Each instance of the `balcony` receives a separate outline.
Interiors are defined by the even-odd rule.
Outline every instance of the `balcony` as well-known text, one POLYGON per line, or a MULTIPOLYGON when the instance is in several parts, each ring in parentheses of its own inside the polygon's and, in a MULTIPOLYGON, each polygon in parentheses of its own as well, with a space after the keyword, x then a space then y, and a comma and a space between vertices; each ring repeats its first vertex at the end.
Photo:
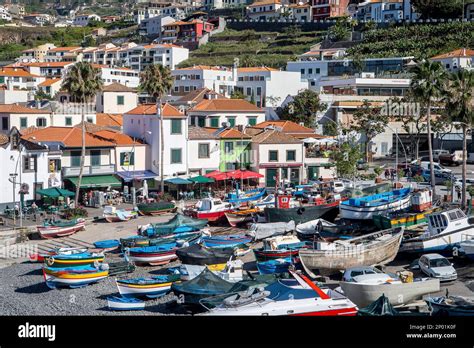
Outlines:
MULTIPOLYGON (((110 165, 89 166, 85 166, 83 172, 83 176, 94 175, 111 174, 115 173, 115 165, 113 164, 108 164, 110 165)), ((80 167, 63 167, 62 170, 62 176, 65 177, 72 177, 79 176, 80 167)))

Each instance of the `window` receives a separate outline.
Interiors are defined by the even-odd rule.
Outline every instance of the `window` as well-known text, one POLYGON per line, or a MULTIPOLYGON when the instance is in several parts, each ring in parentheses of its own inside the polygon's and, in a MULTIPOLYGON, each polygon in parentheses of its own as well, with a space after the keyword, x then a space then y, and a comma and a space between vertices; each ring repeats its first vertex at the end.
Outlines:
POLYGON ((49 163, 48 167, 49 173, 53 173, 57 172, 61 170, 61 160, 59 159, 49 159, 49 163))
POLYGON ((182 163, 182 149, 178 148, 180 149, 171 149, 171 164, 177 164, 182 163))
POLYGON ((208 143, 202 143, 198 145, 198 158, 210 158, 210 147, 208 143))
POLYGON ((305 69, 300 69, 301 74, 304 75, 305 73, 305 69))
POLYGON ((91 150, 90 152, 91 162, 91 166, 100 166, 101 164, 101 151, 99 150, 91 150))
POLYGON ((198 117, 198 126, 201 127, 205 127, 205 117, 198 117))
POLYGON ((68 126, 72 126, 72 117, 66 117, 65 120, 65 125, 68 126))
POLYGON ((134 152, 123 152, 121 153, 120 154, 120 165, 123 166, 127 166, 134 165, 134 152))
POLYGON ((85 120, 89 123, 94 123, 93 118, 91 117, 87 117, 87 120, 85 120))
POLYGON ((124 105, 124 96, 117 96, 117 105, 124 105))
POLYGON ((250 87, 247 87, 246 91, 247 91, 246 95, 250 96, 252 93, 252 91, 250 87))
POLYGON ((249 126, 253 126, 257 124, 257 117, 248 117, 248 124, 249 126))
POLYGON ((22 117, 21 119, 20 117, 20 128, 27 128, 28 126, 27 119, 26 117, 22 117))
POLYGON ((23 159, 23 171, 26 172, 32 172, 36 171, 36 156, 34 155, 32 156, 24 156, 23 159))
POLYGON ((71 167, 80 167, 81 151, 71 151, 71 167))
POLYGON ((229 117, 231 116, 227 117, 227 122, 229 123, 230 127, 234 127, 236 123, 236 117, 233 116, 229 117))
POLYGON ((269 150, 269 161, 272 162, 278 162, 278 151, 276 150, 269 150))
POLYGON ((286 160, 289 161, 296 161, 296 151, 294 150, 287 150, 286 155, 286 160))
POLYGON ((382 142, 381 145, 381 151, 382 155, 384 155, 388 153, 388 143, 386 142, 382 142))
POLYGON ((180 119, 172 119, 171 122, 171 134, 182 134, 182 120, 180 119))
POLYGON ((46 122, 46 118, 37 118, 36 121, 36 126, 39 127, 46 127, 47 123, 46 122))
POLYGON ((225 145, 225 153, 228 154, 232 153, 234 148, 234 143, 232 142, 225 142, 224 147, 225 145))
POLYGON ((8 130, 9 128, 9 122, 8 117, 3 117, 2 120, 2 130, 8 130))
POLYGON ((308 73, 310 76, 313 72, 313 69, 311 68, 308 69, 308 73))
POLYGON ((210 127, 218 128, 219 126, 219 117, 211 117, 210 120, 210 127))
POLYGON ((259 96, 260 96, 262 91, 261 87, 257 87, 256 90, 256 95, 259 96))

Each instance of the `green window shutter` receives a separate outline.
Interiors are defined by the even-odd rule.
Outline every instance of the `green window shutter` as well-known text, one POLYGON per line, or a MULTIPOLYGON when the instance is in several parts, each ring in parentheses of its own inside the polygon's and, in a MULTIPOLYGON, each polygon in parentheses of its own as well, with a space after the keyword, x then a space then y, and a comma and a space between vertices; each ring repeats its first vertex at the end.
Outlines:
POLYGON ((199 144, 198 155, 199 158, 208 158, 210 157, 209 148, 209 144, 199 144))
POLYGON ((28 126, 27 122, 27 118, 25 116, 24 118, 20 118, 20 128, 27 128, 28 126))
POLYGON ((124 96, 117 96, 117 105, 124 105, 124 96))
POLYGON ((214 128, 218 128, 219 126, 219 117, 211 117, 211 119, 210 126, 214 128))
POLYGON ((257 118, 255 117, 249 117, 248 120, 248 124, 249 126, 253 126, 257 124, 257 118))
POLYGON ((71 151, 71 167, 79 167, 80 165, 81 155, 81 151, 71 151))
POLYGON ((278 160, 278 151, 272 150, 270 150, 269 153, 269 161, 277 162, 278 160))
POLYGON ((101 157, 101 151, 99 150, 93 150, 90 152, 91 162, 91 166, 100 166, 101 164, 101 160, 100 155, 101 157))
POLYGON ((120 165, 125 166, 134 165, 134 152, 124 152, 120 153, 120 165), (128 155, 128 159, 126 161, 126 155, 128 155))
POLYGON ((227 117, 227 120, 230 125, 230 127, 234 127, 235 125, 236 118, 234 117, 227 117))
POLYGON ((65 122, 66 126, 72 126, 72 117, 66 117, 65 122))
POLYGON ((181 153, 181 149, 171 149, 171 163, 175 164, 176 163, 180 163, 182 162, 181 153))
POLYGON ((205 117, 198 117, 198 126, 201 127, 205 127, 205 117))
POLYGON ((296 159, 296 151, 294 150, 290 150, 288 151, 287 152, 287 161, 295 161, 296 159))
POLYGON ((180 119, 176 120, 171 120, 171 134, 180 134, 182 133, 182 129, 181 125, 182 123, 180 119))

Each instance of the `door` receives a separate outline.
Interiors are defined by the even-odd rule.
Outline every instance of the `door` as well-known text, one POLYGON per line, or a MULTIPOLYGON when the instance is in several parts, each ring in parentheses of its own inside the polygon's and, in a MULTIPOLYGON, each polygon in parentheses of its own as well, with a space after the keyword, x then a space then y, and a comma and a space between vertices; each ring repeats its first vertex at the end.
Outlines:
POLYGON ((319 176, 319 167, 313 166, 308 166, 307 171, 307 180, 310 181, 314 181, 318 180, 319 176))
POLYGON ((274 168, 267 168, 266 171, 266 186, 269 187, 275 187, 276 182, 276 178, 278 169, 274 168))

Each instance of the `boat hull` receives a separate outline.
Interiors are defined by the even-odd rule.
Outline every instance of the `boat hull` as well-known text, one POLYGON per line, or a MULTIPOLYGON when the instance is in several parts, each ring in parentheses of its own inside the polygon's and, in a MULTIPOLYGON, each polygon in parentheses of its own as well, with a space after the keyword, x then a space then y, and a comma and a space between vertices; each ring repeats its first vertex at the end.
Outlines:
POLYGON ((254 254, 258 262, 259 261, 264 261, 277 259, 279 258, 296 257, 298 256, 299 250, 272 250, 254 249, 254 254))
POLYGON ((409 214, 405 214, 401 216, 397 216, 391 217, 390 216, 378 215, 378 214, 373 216, 373 220, 376 227, 380 229, 386 229, 398 227, 405 227, 405 228, 422 224, 427 223, 427 214, 429 214, 433 211, 428 211, 426 212, 417 213, 409 214))
POLYGON ((108 307, 110 310, 123 311, 140 310, 144 310, 145 306, 145 302, 136 300, 136 301, 127 302, 126 300, 121 299, 117 299, 109 297, 110 298, 107 298, 108 303, 108 307))
POLYGON ((127 221, 131 220, 132 216, 127 217, 123 219, 115 215, 104 214, 104 217, 107 222, 111 223, 127 221))
POLYGON ((134 262, 143 264, 158 265, 162 265, 167 264, 177 258, 175 251, 171 251, 156 253, 130 253, 129 259, 134 262))
POLYGON ((225 211, 211 212, 204 212, 194 211, 190 212, 190 216, 194 218, 201 219, 206 219, 210 222, 216 222, 222 220, 227 215, 225 214, 230 212, 233 210, 223 210, 225 211))
POLYGON ((52 268, 57 267, 68 267, 83 266, 96 264, 104 262, 104 255, 92 256, 77 259, 75 258, 69 258, 64 256, 58 255, 52 255, 45 258, 44 260, 47 265, 52 268))
POLYGON ((162 296, 169 292, 171 288, 172 282, 159 283, 153 284, 133 284, 116 281, 116 284, 120 294, 125 297, 145 297, 154 298, 162 296))
POLYGON ((411 201, 410 196, 406 196, 396 201, 388 203, 383 205, 373 206, 369 206, 361 207, 347 204, 348 201, 340 204, 340 216, 345 219, 352 220, 372 220, 374 215, 391 213, 409 208, 411 205, 411 201))
POLYGON ((248 222, 252 222, 253 220, 253 213, 244 214, 240 213, 235 213, 229 212, 231 213, 225 213, 225 215, 230 226, 235 227, 241 224, 248 222))
POLYGON ((47 286, 53 289, 59 287, 67 287, 74 288, 86 286, 93 283, 100 281, 108 276, 108 270, 99 270, 95 272, 80 274, 64 272, 55 272, 44 268, 43 273, 47 286))
POLYGON ((333 203, 335 204, 323 205, 307 206, 295 208, 282 209, 278 208, 272 208, 266 207, 264 210, 265 217, 267 223, 280 222, 287 222, 294 221, 296 224, 303 223, 316 219, 320 218, 324 218, 325 220, 332 221, 336 218, 339 210, 338 207, 338 203, 333 203))
POLYGON ((379 284, 362 284, 354 282, 341 282, 340 284, 345 296, 349 298, 353 302, 360 308, 368 306, 377 300, 382 294, 386 296, 392 305, 398 305, 407 304, 415 300, 421 299, 423 295, 436 292, 440 290, 440 284, 439 279, 429 279, 421 281, 417 281, 409 283, 379 284))
POLYGON ((41 237, 41 238, 45 239, 56 238, 71 235, 85 228, 85 221, 83 220, 72 226, 66 226, 62 227, 56 226, 38 226, 37 229, 41 237))

